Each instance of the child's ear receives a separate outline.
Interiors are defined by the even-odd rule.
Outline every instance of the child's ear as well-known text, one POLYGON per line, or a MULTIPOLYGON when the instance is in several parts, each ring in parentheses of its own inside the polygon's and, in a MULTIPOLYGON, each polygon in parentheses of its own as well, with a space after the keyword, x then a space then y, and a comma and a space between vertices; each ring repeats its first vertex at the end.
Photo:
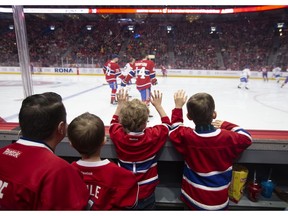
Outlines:
POLYGON ((107 140, 107 138, 105 134, 104 139, 101 145, 102 145, 106 144, 107 140))
POLYGON ((213 113, 213 119, 216 119, 217 117, 217 112, 215 110, 213 113))
POLYGON ((189 120, 193 120, 188 114, 188 112, 186 115, 189 120))

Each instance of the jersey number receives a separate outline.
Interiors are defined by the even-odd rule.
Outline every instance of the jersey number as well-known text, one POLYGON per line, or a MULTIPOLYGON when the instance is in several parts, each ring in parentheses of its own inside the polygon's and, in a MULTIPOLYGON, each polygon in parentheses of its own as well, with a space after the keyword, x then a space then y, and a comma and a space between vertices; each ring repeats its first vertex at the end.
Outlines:
POLYGON ((106 75, 110 76, 111 71, 110 67, 107 66, 106 69, 106 75))
POLYGON ((136 67, 137 75, 140 79, 145 79, 145 67, 142 67, 140 70, 137 68, 136 67))

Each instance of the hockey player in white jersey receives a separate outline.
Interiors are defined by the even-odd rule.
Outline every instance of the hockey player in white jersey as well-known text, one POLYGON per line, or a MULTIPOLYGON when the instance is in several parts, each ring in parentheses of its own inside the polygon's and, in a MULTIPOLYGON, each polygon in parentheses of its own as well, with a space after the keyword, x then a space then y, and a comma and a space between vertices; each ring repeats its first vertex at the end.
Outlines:
POLYGON ((241 73, 240 76, 240 82, 238 86, 239 89, 241 89, 244 85, 245 89, 249 89, 248 86, 248 82, 250 75, 250 70, 247 66, 241 73))
MULTIPOLYGON (((125 66, 122 72, 122 76, 123 75, 126 77, 129 73, 130 71, 134 70, 135 58, 131 57, 129 60, 129 61, 125 66)), ((121 82, 121 87, 125 89, 126 89, 126 90, 128 94, 129 95, 131 89, 130 84, 131 86, 132 82, 130 79, 129 82, 127 84, 123 84, 123 82, 121 82)))
POLYGON ((273 71, 273 76, 274 76, 278 84, 280 82, 281 72, 281 68, 279 67, 275 67, 274 69, 273 67, 272 73, 273 71))

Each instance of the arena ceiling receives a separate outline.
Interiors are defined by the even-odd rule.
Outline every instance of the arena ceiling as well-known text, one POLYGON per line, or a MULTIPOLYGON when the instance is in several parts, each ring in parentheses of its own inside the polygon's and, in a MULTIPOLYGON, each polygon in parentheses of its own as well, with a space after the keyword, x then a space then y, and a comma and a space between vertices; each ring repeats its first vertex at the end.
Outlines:
MULTIPOLYGON (((106 19, 107 18, 119 19, 120 18, 130 18, 137 21, 142 21, 148 18, 151 20, 169 22, 175 22, 187 19, 186 14, 122 14, 65 14, 28 14, 33 17, 33 16, 42 17, 42 19, 53 20, 74 19, 83 19, 89 21, 93 21, 101 17, 106 19)), ((254 7, 252 6, 234 5, 230 6, 226 5, 225 6, 217 5, 202 5, 204 6, 196 5, 187 5, 175 6, 177 5, 169 6, 165 5, 165 6, 158 5, 146 6, 139 6, 131 5, 133 6, 121 5, 114 6, 110 5, 109 6, 105 5, 86 5, 82 6, 78 5, 38 5, 30 5, 26 6, 23 6, 23 8, 27 7, 32 8, 120 8, 159 8, 163 7, 168 8, 175 8, 182 9, 180 8, 203 9, 218 9, 233 8, 237 8, 254 7)), ((288 9, 273 10, 262 12, 258 12, 239 14, 202 14, 198 16, 202 19, 207 20, 223 19, 228 20, 227 19, 231 20, 236 19, 240 16, 255 17, 259 16, 260 13, 269 15, 273 16, 277 16, 283 19, 286 19, 288 14, 288 9)), ((0 19, 13 19, 13 13, 0 13, 0 19)), ((0 4, 0 8, 12 8, 8 5, 1 6, 0 4)))

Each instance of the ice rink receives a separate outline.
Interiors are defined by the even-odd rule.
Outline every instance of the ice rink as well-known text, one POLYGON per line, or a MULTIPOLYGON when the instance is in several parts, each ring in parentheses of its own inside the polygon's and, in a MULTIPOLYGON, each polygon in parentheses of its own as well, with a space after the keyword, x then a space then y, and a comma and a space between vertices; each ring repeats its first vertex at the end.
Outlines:
MULTIPOLYGON (((249 90, 236 88, 239 83, 239 78, 181 78, 171 77, 163 78, 158 76, 158 85, 152 87, 152 90, 160 90, 163 94, 163 106, 169 116, 171 116, 171 111, 174 107, 174 103, 173 96, 176 91, 181 89, 185 90, 188 97, 198 92, 206 92, 212 95, 215 101, 217 114, 217 119, 230 121, 241 126, 246 129, 273 130, 284 130, 288 132, 288 84, 281 89, 274 79, 270 79, 269 82, 265 82, 261 79, 251 79, 249 82, 249 90)), ((98 115, 104 122, 107 127, 117 106, 110 104, 110 87, 106 85, 104 76, 66 75, 33 75, 33 89, 34 93, 41 93, 49 91, 55 92, 61 95, 67 111, 67 118, 68 124, 75 117, 85 112, 89 112, 98 115)), ((21 78, 21 75, 6 75, 2 74, 0 77, 0 97, 1 101, 0 116, 8 122, 18 122, 18 113, 24 96, 21 78)), ((154 117, 150 118, 149 125, 154 125, 160 123, 160 118, 155 108, 151 105, 150 111, 154 117)), ((134 98, 140 98, 140 94, 137 90, 135 85, 131 85, 130 95, 134 98)), ((194 127, 194 124, 185 117, 184 124, 188 126, 194 127)), ((186 115, 186 108, 184 105, 184 115, 186 115)))

